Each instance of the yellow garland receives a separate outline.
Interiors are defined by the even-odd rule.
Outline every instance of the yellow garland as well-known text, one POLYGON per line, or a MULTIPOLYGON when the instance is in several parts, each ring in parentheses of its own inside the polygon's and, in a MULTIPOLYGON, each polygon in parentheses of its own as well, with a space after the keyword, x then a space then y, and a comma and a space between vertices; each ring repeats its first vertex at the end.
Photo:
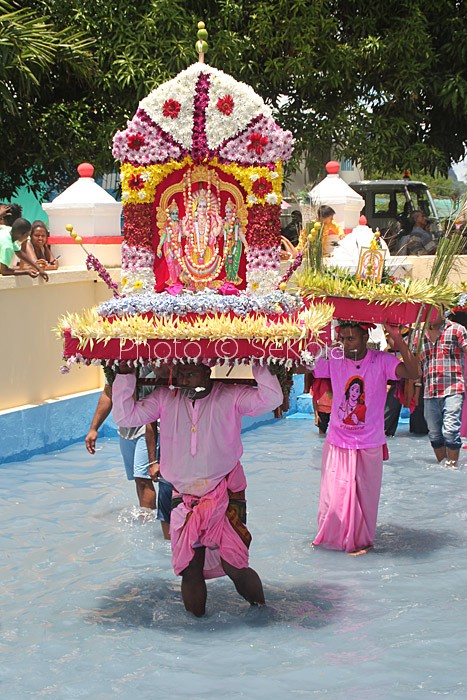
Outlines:
POLYGON ((246 201, 247 207, 251 207, 255 204, 267 204, 266 198, 256 196, 253 190, 254 181, 251 176, 258 176, 258 179, 264 177, 272 184, 272 193, 276 194, 277 198, 277 204, 280 204, 282 200, 282 194, 283 172, 282 161, 278 160, 275 165, 275 171, 272 171, 268 168, 264 166, 241 166, 235 163, 229 164, 219 164, 215 158, 210 164, 212 167, 216 167, 229 174, 239 182, 248 195, 254 195, 257 200, 256 202, 246 201), (271 178, 273 172, 277 173, 279 177, 271 178))
MULTIPOLYGON (((180 170, 187 165, 191 166, 193 162, 189 155, 180 162, 172 160, 165 164, 158 164, 147 166, 134 166, 126 162, 121 166, 122 198, 124 204, 146 204, 154 201, 156 188, 166 177, 176 170, 180 170), (145 175, 144 186, 140 189, 134 189, 129 186, 132 176, 145 175)), ((245 167, 235 164, 220 164, 215 158, 208 163, 208 167, 216 167, 235 178, 242 186, 248 196, 256 196, 256 202, 247 200, 246 204, 248 208, 256 204, 267 205, 266 197, 258 197, 253 190, 255 180, 251 177, 266 178, 272 185, 272 193, 277 196, 277 204, 281 204, 282 198, 283 168, 281 159, 275 163, 275 172, 264 166, 249 166, 245 167), (271 177, 272 173, 277 173, 278 177, 271 177)))
POLYGON ((70 313, 60 319, 56 332, 59 337, 69 328, 73 337, 79 339, 81 348, 88 342, 101 341, 107 342, 114 338, 131 341, 137 344, 146 343, 149 339, 194 341, 204 339, 212 341, 224 339, 256 339, 272 343, 282 344, 289 341, 301 340, 311 335, 315 340, 319 340, 320 333, 331 320, 334 309, 333 305, 317 304, 296 317, 275 322, 266 316, 236 317, 232 318, 228 315, 219 314, 209 317, 201 316, 192 322, 183 321, 179 316, 146 318, 138 315, 115 318, 111 321, 98 316, 96 307, 81 314, 70 313))
POLYGON ((158 164, 147 166, 136 166, 126 163, 121 166, 122 198, 124 204, 142 204, 154 202, 155 196, 155 191, 158 185, 168 176, 173 172, 193 163, 192 158, 188 156, 180 162, 172 160, 165 164, 158 164), (144 182, 144 187, 140 189, 132 189, 129 185, 131 176, 143 175, 148 178, 144 182))

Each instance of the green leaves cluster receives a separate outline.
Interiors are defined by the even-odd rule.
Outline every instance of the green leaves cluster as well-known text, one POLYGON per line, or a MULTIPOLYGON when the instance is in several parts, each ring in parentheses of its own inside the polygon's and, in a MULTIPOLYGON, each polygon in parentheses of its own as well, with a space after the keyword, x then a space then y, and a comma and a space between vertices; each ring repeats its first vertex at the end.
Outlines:
POLYGON ((197 59, 194 50, 197 22, 203 19, 209 32, 208 63, 248 83, 271 105, 280 125, 294 132, 297 142, 295 163, 305 154, 313 174, 320 174, 332 143, 338 154, 361 162, 366 169, 447 171, 448 165, 464 156, 467 130, 467 20, 460 0, 329 0, 140 0, 136 3, 102 0, 0 0, 0 39, 2 99, 0 115, 4 146, 0 161, 0 192, 7 197, 28 168, 37 182, 44 177, 60 188, 75 178, 75 165, 84 159, 93 162, 99 173, 114 167, 110 149, 113 133, 135 114, 139 99, 197 59))

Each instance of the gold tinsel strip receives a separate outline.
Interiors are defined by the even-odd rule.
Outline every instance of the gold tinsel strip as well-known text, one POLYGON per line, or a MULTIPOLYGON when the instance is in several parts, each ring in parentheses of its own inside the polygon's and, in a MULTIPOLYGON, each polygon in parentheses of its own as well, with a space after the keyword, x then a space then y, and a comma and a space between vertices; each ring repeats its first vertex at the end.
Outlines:
POLYGON ((96 308, 79 313, 69 313, 60 318, 56 330, 58 336, 62 336, 63 332, 69 328, 73 337, 79 339, 82 345, 90 340, 107 342, 114 338, 131 341, 137 344, 143 344, 152 339, 193 341, 204 339, 213 341, 225 339, 257 339, 277 344, 302 339, 311 334, 317 341, 323 328, 331 321, 334 307, 327 304, 318 304, 302 312, 297 316, 288 320, 275 321, 265 316, 247 317, 232 317, 220 314, 210 317, 200 317, 192 322, 188 322, 177 316, 145 318, 137 315, 115 318, 111 321, 98 316, 96 308))

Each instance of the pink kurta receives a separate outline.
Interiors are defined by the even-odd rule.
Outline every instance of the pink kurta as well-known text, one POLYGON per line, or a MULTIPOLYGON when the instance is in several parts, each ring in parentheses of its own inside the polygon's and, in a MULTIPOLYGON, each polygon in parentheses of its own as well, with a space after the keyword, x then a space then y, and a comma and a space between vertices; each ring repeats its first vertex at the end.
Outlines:
MULTIPOLYGON (((282 403, 283 395, 278 379, 265 367, 255 367, 252 371, 259 387, 215 383, 209 395, 194 402, 167 388, 159 388, 137 403, 133 397, 136 379, 134 375, 117 375, 113 387, 113 417, 118 426, 144 425, 160 418, 160 459, 161 475, 174 486, 175 490, 184 497, 184 502, 172 512, 173 521, 172 544, 174 570, 179 574, 191 560, 194 546, 204 545, 238 568, 248 567, 248 552, 225 515, 228 504, 227 490, 238 491, 245 489, 246 481, 239 461, 243 452, 241 437, 242 415, 257 416, 272 410, 282 403)), ((224 574, 207 550, 205 573, 207 577, 224 574)))
POLYGON ((159 388, 136 403, 133 397, 136 379, 133 374, 117 375, 112 388, 113 404, 113 417, 117 425, 130 427, 149 423, 160 418, 160 464, 162 476, 173 485, 179 493, 202 496, 212 490, 236 465, 242 456, 241 427, 242 415, 258 416, 272 410, 283 402, 282 391, 277 377, 273 376, 266 367, 255 367, 253 371, 258 387, 215 383, 209 395, 194 402, 165 387, 159 388))

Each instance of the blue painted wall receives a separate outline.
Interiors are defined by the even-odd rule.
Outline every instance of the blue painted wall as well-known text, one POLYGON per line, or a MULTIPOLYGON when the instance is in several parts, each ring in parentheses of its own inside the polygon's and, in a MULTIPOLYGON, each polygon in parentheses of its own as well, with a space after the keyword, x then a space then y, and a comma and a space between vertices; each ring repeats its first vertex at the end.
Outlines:
MULTIPOLYGON (((0 417, 0 465, 8 462, 25 460, 35 455, 54 452, 85 438, 101 392, 99 390, 75 397, 49 402, 45 404, 21 410, 4 412, 0 417)), ((242 430, 246 431, 275 421, 272 412, 255 418, 245 416, 242 423, 242 430)), ((291 406, 287 416, 297 411, 297 399, 303 389, 303 375, 297 375, 296 384, 291 393, 291 406)), ((112 437, 117 435, 117 427, 110 416, 99 430, 100 437, 112 437)))

